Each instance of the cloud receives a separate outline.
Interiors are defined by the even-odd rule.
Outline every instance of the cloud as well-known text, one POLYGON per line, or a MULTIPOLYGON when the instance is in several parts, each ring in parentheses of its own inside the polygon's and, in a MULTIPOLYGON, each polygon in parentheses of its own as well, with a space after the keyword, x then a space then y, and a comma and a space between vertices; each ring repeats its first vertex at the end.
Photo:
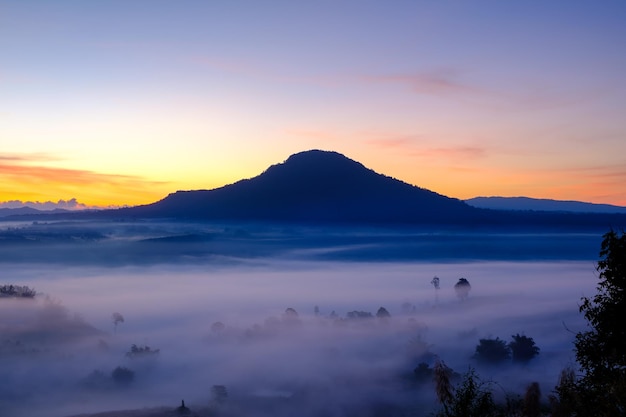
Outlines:
POLYGON ((44 201, 44 206, 48 200, 56 201, 58 196, 77 195, 82 200, 98 201, 108 205, 107 201, 123 202, 129 204, 140 199, 151 201, 161 197, 159 190, 168 182, 150 180, 138 176, 102 173, 88 170, 46 166, 41 162, 56 160, 53 156, 42 154, 14 155, 3 153, 0 157, 0 177, 2 181, 0 192, 13 200, 34 201, 44 201))
POLYGON ((388 83, 404 85, 409 87, 412 92, 423 95, 443 95, 477 93, 478 89, 461 82, 457 71, 449 69, 434 70, 401 74, 393 74, 369 76, 365 76, 361 77, 364 81, 372 83, 388 83))
POLYGON ((38 210, 49 211, 57 209, 70 210, 100 209, 120 208, 120 206, 111 205, 107 206, 93 206, 78 202, 76 198, 72 198, 68 200, 59 199, 57 202, 47 201, 42 202, 38 201, 33 201, 11 200, 4 202, 0 202, 0 208, 15 208, 30 207, 38 210))
POLYGON ((455 160, 462 159, 475 159, 484 157, 489 151, 486 147, 474 145, 456 145, 437 147, 422 147, 418 141, 419 136, 402 136, 398 137, 391 137, 366 140, 365 143, 378 148, 386 150, 399 150, 407 153, 412 156, 423 158, 442 159, 451 159, 455 160))
POLYGON ((11 178, 16 181, 22 183, 27 183, 31 182, 38 183, 42 180, 49 182, 53 182, 85 185, 92 184, 107 184, 118 185, 122 183, 161 183, 163 182, 145 181, 139 177, 133 176, 113 174, 105 174, 87 170, 39 166, 34 166, 0 162, 0 175, 6 178, 11 178))

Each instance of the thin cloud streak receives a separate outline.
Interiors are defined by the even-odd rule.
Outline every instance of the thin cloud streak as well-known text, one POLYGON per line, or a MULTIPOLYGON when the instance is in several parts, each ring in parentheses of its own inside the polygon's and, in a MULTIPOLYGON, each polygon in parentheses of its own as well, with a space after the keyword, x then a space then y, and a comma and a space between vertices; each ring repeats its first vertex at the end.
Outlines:
POLYGON ((0 158, 0 178, 3 182, 0 186, 0 194, 10 196, 11 200, 26 201, 56 201, 60 196, 69 195, 78 196, 88 207, 113 207, 119 205, 127 205, 151 203, 163 197, 165 193, 175 191, 166 188, 170 182, 150 180, 138 176, 102 173, 86 170, 22 164, 22 160, 32 162, 34 159, 25 157, 21 159, 19 157, 9 160, 0 158))
POLYGON ((410 137, 395 137, 397 138, 375 139, 367 140, 366 143, 374 147, 381 149, 391 149, 395 150, 399 149, 413 156, 422 158, 459 159, 474 159, 481 158, 488 154, 489 150, 485 147, 481 146, 463 145, 456 145, 437 147, 423 147, 418 144, 416 138, 410 137))
POLYGON ((474 94, 479 92, 479 89, 460 82, 456 71, 445 69, 404 74, 364 76, 360 77, 363 81, 373 83, 388 83, 404 85, 408 86, 412 92, 422 95, 440 95, 463 94, 474 94))

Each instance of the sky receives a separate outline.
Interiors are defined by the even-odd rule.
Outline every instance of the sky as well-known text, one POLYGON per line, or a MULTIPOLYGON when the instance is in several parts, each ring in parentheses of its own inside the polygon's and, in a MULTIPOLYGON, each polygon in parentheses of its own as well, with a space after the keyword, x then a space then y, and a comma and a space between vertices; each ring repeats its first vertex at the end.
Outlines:
POLYGON ((463 199, 478 196, 523 196, 626 205, 626 53, 626 3, 622 1, 536 1, 514 2, 486 1, 459 2, 449 1, 220 1, 20 1, 0 0, 0 201, 78 201, 80 206, 136 205, 154 202, 177 190, 210 189, 255 176, 294 153, 315 148, 340 152, 376 171, 445 195, 463 199))

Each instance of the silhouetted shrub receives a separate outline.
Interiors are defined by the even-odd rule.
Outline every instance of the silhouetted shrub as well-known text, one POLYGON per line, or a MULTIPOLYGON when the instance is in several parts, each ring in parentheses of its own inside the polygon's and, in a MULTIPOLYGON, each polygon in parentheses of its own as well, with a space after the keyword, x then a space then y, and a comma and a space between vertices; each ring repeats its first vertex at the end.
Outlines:
POLYGON ((117 366, 112 372, 111 376, 116 385, 122 386, 126 386, 133 382, 135 375, 133 371, 125 367, 117 366))
POLYGON ((105 389, 110 387, 111 382, 111 378, 109 377, 103 372, 99 370, 94 370, 86 377, 82 379, 81 384, 84 388, 93 389, 105 389))
POLYGON ((493 339, 480 339, 475 352, 474 358, 483 363, 496 364, 510 359, 510 348, 504 341, 498 338, 493 339))
POLYGON ((523 406, 523 413, 524 417, 541 417, 541 407, 540 400, 541 394, 538 382, 532 382, 527 388, 524 399, 523 406))
POLYGON ((350 319, 362 319, 373 318, 372 312, 358 311, 355 310, 347 313, 347 318, 350 319))
POLYGON ((438 397, 444 408, 436 415, 440 417, 488 417, 498 415, 498 410, 495 404, 489 385, 481 381, 476 375, 472 368, 464 376, 462 382, 451 390, 449 387, 440 394, 438 388, 438 397))
POLYGON ((120 313, 116 312, 112 314, 111 318, 114 325, 114 333, 116 333, 117 328, 118 324, 122 323, 124 322, 124 318, 120 313))
POLYGON ((216 322, 214 322, 211 326, 211 332, 214 333, 220 333, 225 330, 225 326, 222 322, 218 321, 216 322))
POLYGON ((296 310, 292 308, 287 308, 285 311, 284 316, 287 317, 297 318, 299 316, 296 310))
POLYGON ((160 349, 152 349, 148 346, 138 346, 134 343, 131 347, 130 351, 125 354, 128 357, 132 359, 139 358, 155 357, 160 353, 160 349))
POLYGON ((574 370, 570 367, 562 369, 558 382, 553 392, 549 397, 551 412, 551 416, 556 417, 569 417, 575 415, 585 415, 575 413, 576 410, 580 411, 582 409, 581 404, 580 394, 577 386, 577 382, 574 370))
POLYGON ((471 289, 471 286, 469 282, 466 278, 460 278, 456 284, 454 286, 455 291, 458 297, 462 300, 466 299, 468 296, 471 289))
POLYGON ((390 312, 389 314, 388 310, 383 307, 380 307, 377 312, 376 315, 377 318, 386 319, 391 317, 390 312))
POLYGON ((512 336, 513 341, 508 344, 512 354, 512 360, 515 362, 522 362, 524 363, 529 361, 537 355, 538 355, 540 350, 535 344, 533 339, 523 335, 516 334, 512 336))
POLYGON ((425 362, 421 362, 413 371, 415 377, 418 382, 422 383, 429 382, 433 380, 434 373, 432 368, 425 362))

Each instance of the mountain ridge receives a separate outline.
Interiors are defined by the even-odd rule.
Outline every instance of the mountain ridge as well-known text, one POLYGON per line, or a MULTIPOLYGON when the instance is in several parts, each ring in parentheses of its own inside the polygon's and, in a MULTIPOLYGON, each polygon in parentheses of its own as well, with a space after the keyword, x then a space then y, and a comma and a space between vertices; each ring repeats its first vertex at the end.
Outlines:
POLYGON ((559 200, 527 197, 523 196, 511 197, 492 196, 486 197, 481 196, 463 200, 468 204, 474 207, 481 208, 499 210, 523 210, 546 211, 568 212, 577 213, 626 213, 626 207, 608 204, 591 203, 587 202, 571 200, 559 200))

